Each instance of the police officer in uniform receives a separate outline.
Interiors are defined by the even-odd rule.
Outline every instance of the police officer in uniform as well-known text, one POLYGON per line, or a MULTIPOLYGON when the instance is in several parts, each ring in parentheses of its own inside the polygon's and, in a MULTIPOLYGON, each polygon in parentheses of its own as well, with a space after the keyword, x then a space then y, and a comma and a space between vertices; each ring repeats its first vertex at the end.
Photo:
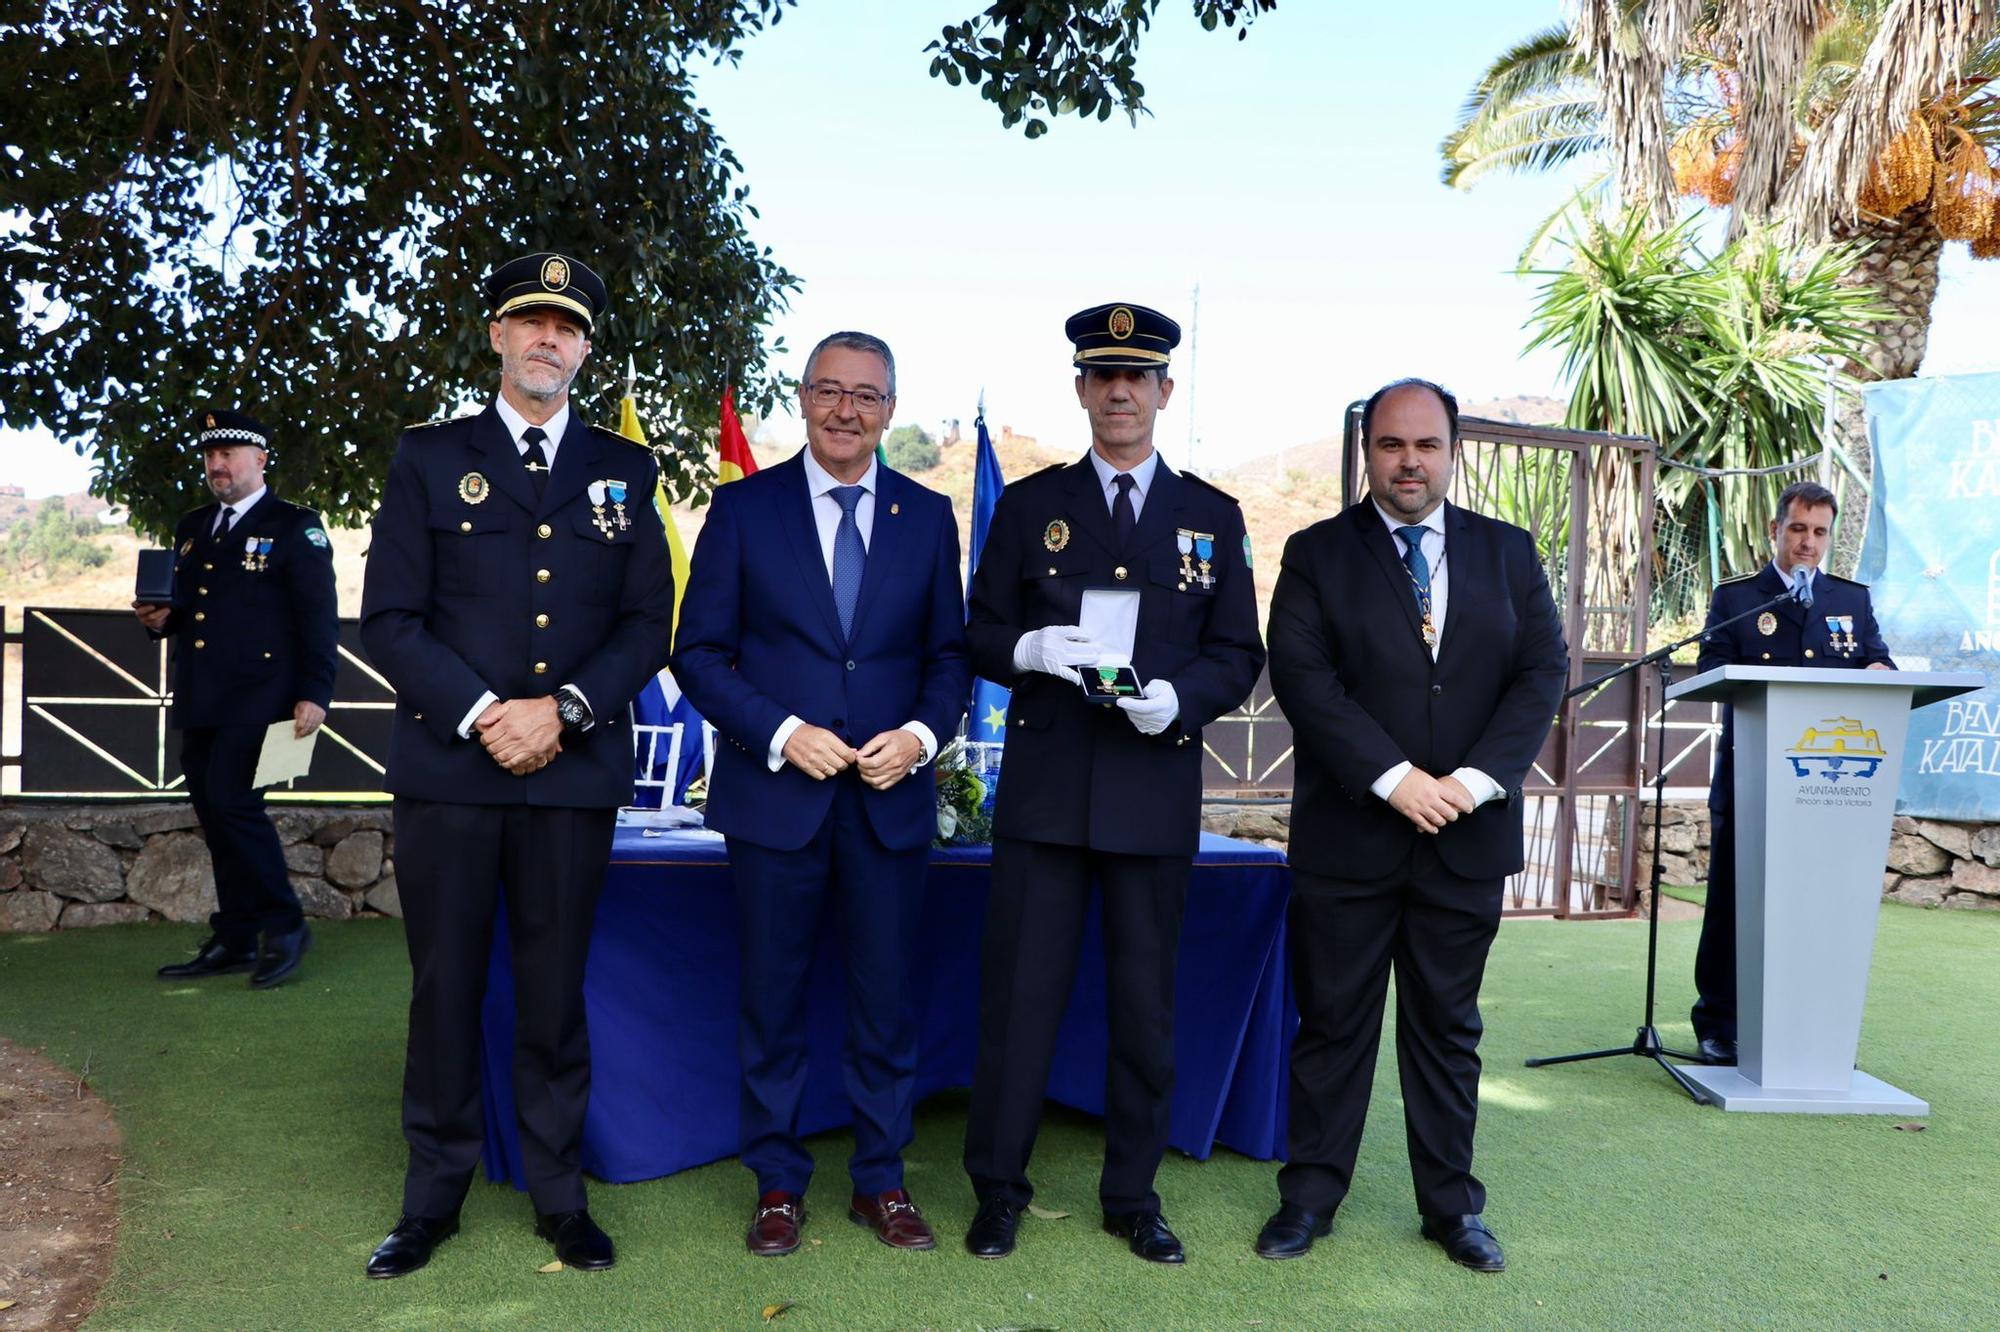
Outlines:
POLYGON ((300 738, 319 727, 331 700, 336 672, 337 608, 330 544, 319 514, 278 498, 265 484, 270 431, 241 412, 213 408, 198 417, 194 437, 215 502, 185 515, 176 527, 174 604, 133 603, 136 615, 153 638, 173 637, 171 723, 182 732, 181 766, 212 857, 218 907, 210 919, 211 934, 191 960, 158 969, 162 979, 184 979, 248 971, 254 988, 275 987, 295 972, 311 940, 298 900, 289 883, 281 842, 252 783, 268 726, 289 717, 300 738))
POLYGON ((567 1266, 600 1270, 614 1263, 613 1243, 589 1217, 578 1158, 590 1076, 582 975, 617 812, 632 790, 628 703, 667 660, 674 589, 662 524, 652 504, 657 472, 650 455, 613 432, 585 424, 569 400, 569 386, 590 349, 589 331, 606 306, 605 284, 581 262, 540 252, 502 264, 486 280, 490 344, 501 359, 501 392, 482 413, 404 432, 373 525, 362 607, 362 642, 398 692, 386 786, 394 796, 398 871, 413 978, 402 1117, 409 1153, 400 1221, 368 1261, 368 1276, 393 1278, 419 1268, 451 1233, 481 1153, 480 1018, 496 904, 504 894, 518 1003, 512 1069, 524 1168, 539 1233, 567 1266))
POLYGON ((1093 882, 1102 890, 1110 1043, 1106 1100, 1106 1156, 1099 1190, 1106 1228, 1148 1261, 1179 1263, 1183 1248, 1162 1216, 1153 1178, 1166 1147, 1173 1074, 1173 1006, 1181 916, 1199 831, 1203 728, 1249 696, 1263 664, 1244 519, 1235 501, 1203 480, 1171 470, 1153 449, 1154 420, 1172 392, 1168 358, 1181 333, 1172 319, 1142 306, 1121 302, 1085 310, 1067 321, 1080 404, 1091 419, 1092 449, 1075 464, 1051 467, 1007 487, 997 505, 970 594, 968 636, 974 674, 1013 687, 995 817, 991 897, 984 930, 979 1044, 963 1158, 980 1205, 965 1244, 979 1258, 1000 1258, 1013 1251, 1019 1217, 1033 1193, 1026 1172, 1093 882), (1138 593, 1132 664, 1144 695, 1098 703, 1083 692, 1106 649, 1080 628, 1085 590, 1138 593))
MULTIPOLYGON (((1818 569, 1829 547, 1838 504, 1832 492, 1818 483, 1800 482, 1785 488, 1770 526, 1773 557, 1758 573, 1720 583, 1713 591, 1696 672, 1728 665, 1893 669, 1894 664, 1875 620, 1867 586, 1818 569), (1794 599, 1732 624, 1725 623, 1788 591, 1794 599)), ((1698 998, 1691 1015, 1700 1055, 1709 1064, 1733 1065, 1737 1062, 1736 883, 1734 811, 1733 712, 1726 707, 1709 796, 1711 816, 1710 870, 1695 970, 1698 998)))

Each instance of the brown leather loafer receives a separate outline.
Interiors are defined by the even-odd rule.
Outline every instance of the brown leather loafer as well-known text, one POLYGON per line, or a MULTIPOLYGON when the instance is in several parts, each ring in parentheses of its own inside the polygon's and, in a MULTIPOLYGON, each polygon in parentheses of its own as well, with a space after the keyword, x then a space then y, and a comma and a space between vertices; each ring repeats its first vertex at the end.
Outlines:
POLYGON ((854 1223, 871 1228, 881 1242, 895 1248, 910 1250, 929 1250, 936 1246, 935 1234, 904 1189, 899 1188, 872 1195, 855 1194, 851 1199, 849 1217, 854 1223))
POLYGON ((773 1257, 789 1254, 800 1248, 800 1233, 805 1217, 802 1197, 796 1193, 774 1190, 760 1196, 746 1239, 749 1252, 756 1256, 773 1257))

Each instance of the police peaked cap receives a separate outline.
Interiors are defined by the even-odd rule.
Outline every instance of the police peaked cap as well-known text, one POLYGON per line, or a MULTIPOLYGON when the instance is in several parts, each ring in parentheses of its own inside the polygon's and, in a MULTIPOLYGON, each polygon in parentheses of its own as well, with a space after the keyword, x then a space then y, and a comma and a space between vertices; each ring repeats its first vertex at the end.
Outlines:
POLYGON ((556 309, 579 321, 587 333, 607 306, 607 289, 601 278, 582 262, 554 252, 538 252, 507 261, 494 269, 485 279, 484 290, 495 319, 537 308, 556 309))
POLYGON ((1119 368, 1164 369, 1182 334, 1177 322, 1149 307, 1128 303, 1113 303, 1095 306, 1071 316, 1065 323, 1065 334, 1074 346, 1073 364, 1080 368, 1119 368))
POLYGON ((217 408, 210 408, 199 413, 195 425, 195 444, 200 449, 248 445, 269 451, 271 430, 245 413, 217 408))

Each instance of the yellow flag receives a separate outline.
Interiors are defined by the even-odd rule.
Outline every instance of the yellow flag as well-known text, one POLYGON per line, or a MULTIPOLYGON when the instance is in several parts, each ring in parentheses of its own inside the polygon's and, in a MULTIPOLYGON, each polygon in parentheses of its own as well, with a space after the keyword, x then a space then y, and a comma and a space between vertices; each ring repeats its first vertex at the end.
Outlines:
MULTIPOLYGON (((656 486, 655 505, 663 524, 670 555, 674 589, 673 623, 676 631, 681 607, 690 571, 689 557, 670 510, 668 497, 663 482, 656 486)), ((642 446, 647 444, 646 436, 638 414, 634 398, 628 395, 622 399, 618 433, 642 446)))

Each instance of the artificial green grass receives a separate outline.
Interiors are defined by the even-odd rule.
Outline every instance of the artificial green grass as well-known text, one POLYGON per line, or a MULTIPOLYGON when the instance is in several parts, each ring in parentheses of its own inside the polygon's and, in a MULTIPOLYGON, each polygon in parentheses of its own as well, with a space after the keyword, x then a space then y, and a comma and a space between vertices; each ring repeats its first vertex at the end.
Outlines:
POLYGON ((1661 890, 1666 896, 1701 906, 1706 906, 1708 889, 1706 883, 1693 885, 1683 885, 1663 884, 1661 890))
MULTIPOLYGON (((1190 1251, 1184 1269, 1145 1266, 1098 1229, 1095 1189, 1102 1134, 1097 1121, 1053 1109, 1036 1153, 1037 1204, 1072 1215, 1024 1222, 1019 1252, 1004 1262, 973 1261, 959 1246, 974 1207, 959 1166, 964 1094, 936 1097, 921 1107, 908 1184, 942 1235, 933 1254, 894 1253, 845 1220, 844 1133, 821 1136, 804 1251, 783 1260, 751 1259, 741 1246, 753 1182, 734 1161, 635 1186, 593 1185, 592 1210, 620 1244, 613 1272, 537 1274, 550 1249, 533 1237, 525 1195, 480 1182, 466 1203, 464 1228, 425 1270, 394 1283, 365 1281, 361 1266, 396 1214, 404 1152, 397 1125, 407 971, 399 925, 378 919, 322 926, 299 981, 270 994, 247 991, 239 977, 164 987, 150 972, 194 945, 196 930, 155 925, 0 938, 0 1033, 81 1069, 116 1108, 125 1135, 118 1262, 91 1329, 757 1328, 765 1305, 795 1301, 776 1326, 797 1330, 890 1328, 1775 1327, 2000 1327, 1992 1234, 2000 1096, 1990 1051, 2000 1020, 2000 919, 1892 906, 1883 911, 1861 1066, 1933 1102, 1927 1132, 1899 1132, 1891 1119, 1728 1114, 1692 1105, 1650 1061, 1630 1057, 1529 1071, 1524 1057, 1629 1043, 1644 995, 1642 923, 1506 925, 1488 968, 1479 1167, 1511 1269, 1497 1278, 1458 1270, 1416 1235, 1392 1055, 1386 1040, 1357 1178, 1330 1237, 1299 1262, 1259 1261, 1250 1242, 1274 1203, 1273 1166, 1221 1151, 1207 1164, 1172 1156, 1160 1176, 1168 1216, 1190 1251)), ((1662 925, 1661 1022, 1668 1043, 1686 1045, 1694 921, 1662 925)))

